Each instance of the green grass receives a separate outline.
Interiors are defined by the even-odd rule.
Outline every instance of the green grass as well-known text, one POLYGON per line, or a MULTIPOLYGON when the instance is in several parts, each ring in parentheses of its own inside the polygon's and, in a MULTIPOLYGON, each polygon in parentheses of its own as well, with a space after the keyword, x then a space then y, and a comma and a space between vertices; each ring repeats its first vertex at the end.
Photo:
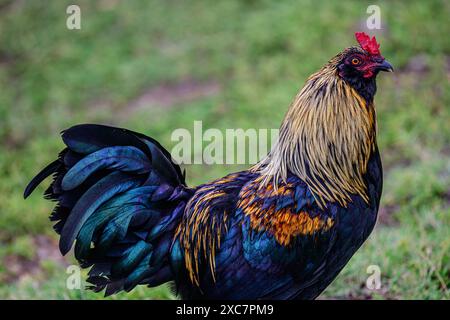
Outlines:
MULTIPOLYGON (((192 128, 194 120, 203 120, 203 128, 277 128, 290 102, 305 79, 344 47, 354 44, 353 33, 367 16, 366 9, 371 2, 357 1, 218 1, 209 5, 202 1, 16 1, 0 0, 0 201, 0 298, 100 299, 103 295, 81 290, 66 290, 66 263, 74 263, 71 257, 62 262, 52 254, 56 237, 47 218, 52 206, 36 194, 26 201, 22 199, 23 188, 36 171, 52 159, 62 146, 58 132, 76 123, 97 122, 122 126, 153 136, 170 149, 174 145, 169 136, 175 128, 192 128), (216 92, 204 92, 193 100, 180 96, 164 107, 153 100, 136 109, 132 103, 154 88, 164 86, 171 89, 191 83, 218 84, 216 92), (82 30, 70 31, 65 28, 66 6, 73 3, 80 4, 82 12, 82 30), (39 238, 50 239, 44 250, 39 238)), ((383 24, 387 28, 378 36, 383 55, 396 67, 396 73, 380 75, 376 100, 379 124, 379 142, 385 170, 381 217, 374 233, 324 294, 324 298, 450 299, 450 84, 449 4, 442 1, 405 1, 381 2, 383 24), (378 265, 381 270, 382 289, 370 292, 365 286, 368 265, 378 265)), ((196 185, 238 169, 243 166, 208 166, 192 165, 187 168, 189 184, 196 185)), ((166 286, 154 289, 139 288, 130 293, 112 297, 117 299, 144 298, 151 299, 174 298, 166 286)))

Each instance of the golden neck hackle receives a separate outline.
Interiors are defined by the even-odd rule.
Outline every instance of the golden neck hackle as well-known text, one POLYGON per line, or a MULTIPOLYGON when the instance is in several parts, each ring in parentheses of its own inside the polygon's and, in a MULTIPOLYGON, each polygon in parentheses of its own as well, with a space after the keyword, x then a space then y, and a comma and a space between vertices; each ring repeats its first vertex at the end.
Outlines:
POLYGON ((366 186, 363 177, 365 173, 369 159, 376 147, 376 117, 373 103, 365 101, 355 90, 337 75, 336 66, 342 56, 338 55, 318 72, 310 76, 302 90, 297 95, 290 107, 281 125, 279 139, 269 155, 252 169, 260 171, 265 177, 266 184, 271 178, 276 185, 282 180, 286 180, 289 173, 296 175, 306 183, 323 208, 327 201, 336 202, 343 206, 347 206, 352 194, 360 195, 364 200, 368 201, 366 186))

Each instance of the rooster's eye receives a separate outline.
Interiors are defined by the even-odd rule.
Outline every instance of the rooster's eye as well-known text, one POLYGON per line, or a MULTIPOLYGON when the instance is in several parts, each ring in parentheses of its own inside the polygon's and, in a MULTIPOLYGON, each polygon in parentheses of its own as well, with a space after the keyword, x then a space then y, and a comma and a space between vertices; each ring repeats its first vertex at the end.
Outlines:
POLYGON ((352 64, 355 65, 359 65, 360 63, 360 59, 356 58, 353 58, 351 61, 352 64))

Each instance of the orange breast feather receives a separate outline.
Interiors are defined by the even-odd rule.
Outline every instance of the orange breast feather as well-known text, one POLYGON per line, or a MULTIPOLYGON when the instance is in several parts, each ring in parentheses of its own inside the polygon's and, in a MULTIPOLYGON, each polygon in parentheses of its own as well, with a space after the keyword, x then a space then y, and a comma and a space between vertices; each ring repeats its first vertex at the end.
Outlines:
POLYGON ((307 208, 297 209, 298 202, 295 198, 295 185, 288 183, 281 183, 276 190, 270 183, 265 186, 260 186, 259 178, 242 189, 238 206, 244 213, 245 215, 250 217, 250 227, 256 231, 260 231, 264 230, 270 232, 275 238, 278 243, 284 246, 288 246, 295 237, 301 235, 311 235, 317 232, 329 230, 333 226, 334 220, 328 217, 324 218, 321 214, 312 217, 307 208), (279 205, 283 200, 286 205, 279 205))

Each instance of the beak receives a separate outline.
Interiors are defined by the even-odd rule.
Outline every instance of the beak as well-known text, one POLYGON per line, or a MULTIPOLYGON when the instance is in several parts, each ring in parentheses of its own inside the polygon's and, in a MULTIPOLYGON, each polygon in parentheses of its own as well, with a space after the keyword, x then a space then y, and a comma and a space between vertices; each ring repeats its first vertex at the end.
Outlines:
POLYGON ((393 72, 394 70, 392 66, 388 61, 385 60, 381 63, 376 64, 375 69, 379 71, 382 71, 393 72))

